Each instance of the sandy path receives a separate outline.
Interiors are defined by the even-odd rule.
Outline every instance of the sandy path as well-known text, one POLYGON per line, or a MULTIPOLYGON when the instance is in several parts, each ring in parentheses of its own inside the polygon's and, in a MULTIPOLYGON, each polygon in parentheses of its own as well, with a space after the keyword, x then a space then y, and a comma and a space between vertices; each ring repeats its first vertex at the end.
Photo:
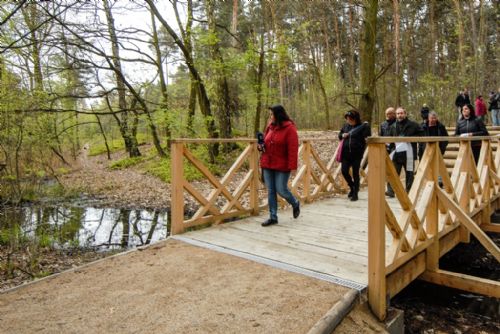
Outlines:
POLYGON ((315 324, 348 289, 343 287, 304 276, 276 269, 246 260, 189 245, 169 239, 143 250, 105 259, 93 265, 70 272, 0 295, 0 333, 109 333, 113 332, 134 333, 304 333, 315 324))

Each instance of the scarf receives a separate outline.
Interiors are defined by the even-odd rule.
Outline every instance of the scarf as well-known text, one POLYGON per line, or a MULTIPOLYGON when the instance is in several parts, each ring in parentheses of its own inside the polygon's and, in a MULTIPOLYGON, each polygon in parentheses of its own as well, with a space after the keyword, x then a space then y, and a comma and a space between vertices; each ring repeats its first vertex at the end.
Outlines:
POLYGON ((394 154, 397 152, 406 152, 406 170, 409 171, 413 171, 414 167, 413 158, 413 149, 411 143, 407 142, 398 142, 394 144, 396 144, 396 148, 390 155, 391 160, 393 160, 394 154))

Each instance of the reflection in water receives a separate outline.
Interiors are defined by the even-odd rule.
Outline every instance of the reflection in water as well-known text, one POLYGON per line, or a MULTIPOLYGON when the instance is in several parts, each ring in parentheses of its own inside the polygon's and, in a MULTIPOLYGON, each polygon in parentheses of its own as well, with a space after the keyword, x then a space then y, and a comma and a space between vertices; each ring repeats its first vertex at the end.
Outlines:
POLYGON ((23 208, 0 208, 0 235, 8 235, 11 243, 29 240, 34 241, 43 246, 51 246, 63 248, 74 247, 90 247, 102 249, 134 247, 151 243, 167 237, 167 212, 102 208, 56 207, 25 207, 23 208))

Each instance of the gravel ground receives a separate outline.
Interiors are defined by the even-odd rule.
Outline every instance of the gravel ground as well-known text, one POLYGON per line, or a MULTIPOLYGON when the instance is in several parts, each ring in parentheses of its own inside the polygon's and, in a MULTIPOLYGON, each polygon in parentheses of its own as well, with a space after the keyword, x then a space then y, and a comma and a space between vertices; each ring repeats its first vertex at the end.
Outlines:
MULTIPOLYGON (((107 258, 91 265, 58 275, 4 294, 0 294, 0 333, 115 333, 305 333, 347 292, 347 288, 301 275, 284 271, 232 256, 188 245, 174 240, 169 239, 142 250, 107 258)), ((352 324, 345 324, 347 332, 369 333, 380 332, 373 321, 372 330, 355 330, 352 324)), ((371 323, 369 312, 362 321, 356 315, 354 326, 371 323)))

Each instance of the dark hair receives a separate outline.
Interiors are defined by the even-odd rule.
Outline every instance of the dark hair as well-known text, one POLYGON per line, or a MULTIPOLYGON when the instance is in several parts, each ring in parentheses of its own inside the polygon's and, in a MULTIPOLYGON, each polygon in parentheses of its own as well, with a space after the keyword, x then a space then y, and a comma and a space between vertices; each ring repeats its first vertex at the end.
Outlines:
POLYGON ((475 110, 473 106, 474 105, 468 104, 465 105, 461 107, 461 113, 463 117, 463 107, 467 106, 470 111, 470 114, 469 119, 472 119, 476 117, 475 112, 475 110))
POLYGON ((425 104, 421 109, 420 111, 422 119, 425 120, 427 120, 429 115, 430 109, 425 104))
POLYGON ((353 109, 351 109, 344 114, 344 118, 346 119, 348 117, 352 119, 357 123, 355 124, 361 124, 361 118, 360 114, 357 110, 353 109))
POLYGON ((277 104, 270 107, 269 108, 272 112, 274 116, 275 121, 277 125, 281 125, 282 123, 286 121, 290 121, 290 118, 286 112, 284 107, 281 105, 277 104))

